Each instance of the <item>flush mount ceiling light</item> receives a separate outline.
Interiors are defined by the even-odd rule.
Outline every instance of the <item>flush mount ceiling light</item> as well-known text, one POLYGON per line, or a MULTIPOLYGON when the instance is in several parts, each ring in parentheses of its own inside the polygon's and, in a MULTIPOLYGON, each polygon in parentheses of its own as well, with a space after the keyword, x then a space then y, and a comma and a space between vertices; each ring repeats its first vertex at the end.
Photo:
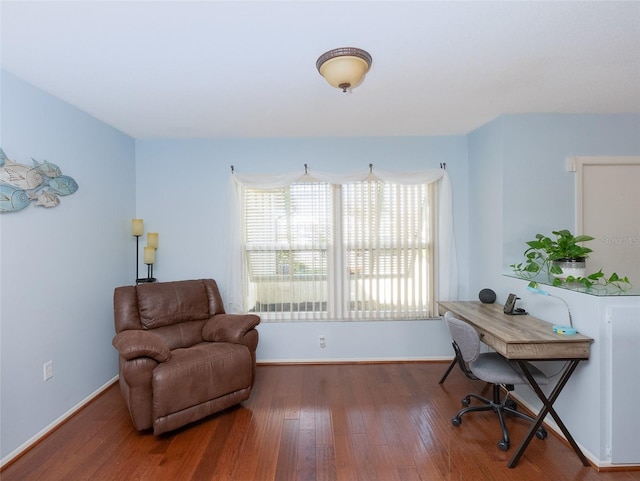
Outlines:
POLYGON ((372 63, 372 56, 367 52, 359 48, 345 47, 331 50, 321 55, 316 62, 316 66, 320 74, 333 86, 341 89, 345 92, 349 89, 357 87, 363 80, 372 63))

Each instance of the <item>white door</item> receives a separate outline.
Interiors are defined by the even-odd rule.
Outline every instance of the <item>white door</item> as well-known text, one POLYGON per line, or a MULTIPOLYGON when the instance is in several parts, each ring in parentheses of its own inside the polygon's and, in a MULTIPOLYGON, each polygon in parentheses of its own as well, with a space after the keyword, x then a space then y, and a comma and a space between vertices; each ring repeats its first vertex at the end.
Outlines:
POLYGON ((640 288, 640 157, 577 157, 573 159, 577 176, 576 181, 577 233, 592 235, 596 239, 586 245, 594 250, 587 262, 587 272, 592 273, 602 269, 607 276, 614 272, 621 276, 628 276, 635 289, 640 288))

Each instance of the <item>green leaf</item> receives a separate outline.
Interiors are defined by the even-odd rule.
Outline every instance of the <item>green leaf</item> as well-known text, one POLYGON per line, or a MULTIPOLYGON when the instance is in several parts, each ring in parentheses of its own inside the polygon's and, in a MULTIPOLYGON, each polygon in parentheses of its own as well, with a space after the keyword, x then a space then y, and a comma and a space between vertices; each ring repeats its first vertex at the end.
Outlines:
POLYGON ((576 236, 573 241, 574 243, 585 242, 593 240, 595 238, 587 235, 578 235, 580 236, 576 236))
POLYGON ((563 271, 562 270, 559 266, 555 265, 552 265, 550 271, 551 274, 562 274, 563 271))
POLYGON ((599 271, 591 274, 587 276, 588 278, 588 279, 596 281, 604 277, 604 275, 602 272, 602 270, 599 271))

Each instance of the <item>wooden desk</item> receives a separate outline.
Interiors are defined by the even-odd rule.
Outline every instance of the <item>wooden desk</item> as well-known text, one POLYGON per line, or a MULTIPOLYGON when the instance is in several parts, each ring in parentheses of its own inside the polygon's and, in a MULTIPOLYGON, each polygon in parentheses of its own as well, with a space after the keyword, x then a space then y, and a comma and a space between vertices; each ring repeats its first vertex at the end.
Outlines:
POLYGON ((438 301, 441 315, 449 310, 457 317, 474 326, 479 333, 483 342, 508 359, 518 362, 528 380, 531 387, 542 402, 543 406, 522 443, 507 465, 510 469, 515 466, 547 414, 551 415, 584 465, 589 467, 589 463, 553 407, 555 401, 580 361, 588 359, 593 339, 580 334, 572 335, 561 335, 553 333, 552 324, 529 315, 507 315, 503 313, 503 306, 499 304, 484 304, 478 301, 438 301), (563 360, 567 362, 549 396, 545 395, 531 374, 527 366, 526 360, 540 361, 547 360, 563 360))

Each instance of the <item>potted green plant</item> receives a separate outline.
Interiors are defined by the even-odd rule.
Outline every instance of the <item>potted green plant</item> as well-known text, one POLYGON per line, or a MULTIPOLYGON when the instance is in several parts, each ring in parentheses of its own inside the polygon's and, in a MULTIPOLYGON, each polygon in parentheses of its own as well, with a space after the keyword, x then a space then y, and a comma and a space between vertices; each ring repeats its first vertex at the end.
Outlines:
POLYGON ((526 243, 529 247, 524 253, 527 260, 525 263, 527 272, 537 273, 541 271, 546 272, 558 278, 565 278, 570 275, 577 276, 584 276, 586 267, 586 260, 593 249, 583 246, 579 243, 594 240, 592 236, 584 235, 574 236, 568 229, 557 231, 552 231, 553 238, 540 234, 536 234, 535 239, 526 243))
POLYGON ((629 288, 631 285, 627 277, 621 277, 614 273, 608 277, 600 271, 586 276, 586 260, 593 250, 580 244, 593 240, 593 236, 583 235, 574 235, 567 229, 552 232, 554 238, 541 234, 536 234, 535 239, 527 242, 528 248, 524 251, 525 261, 520 263, 510 265, 516 274, 527 279, 533 279, 542 274, 546 274, 550 283, 555 286, 559 286, 565 283, 570 284, 578 283, 588 288, 598 285, 610 285, 623 290, 629 288))

